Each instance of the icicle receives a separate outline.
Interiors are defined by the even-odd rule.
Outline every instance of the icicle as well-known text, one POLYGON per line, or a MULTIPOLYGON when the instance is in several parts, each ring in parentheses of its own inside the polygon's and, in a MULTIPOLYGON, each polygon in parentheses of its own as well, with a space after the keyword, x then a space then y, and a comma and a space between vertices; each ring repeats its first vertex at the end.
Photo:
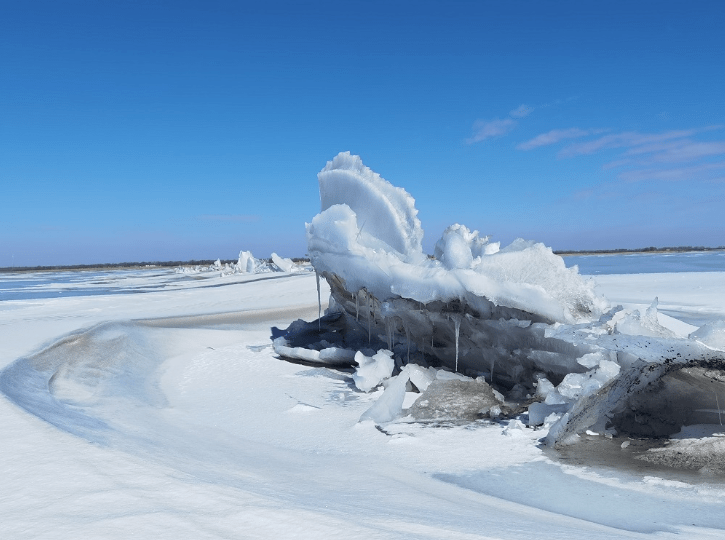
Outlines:
POLYGON ((369 345, 371 342, 371 328, 372 310, 373 308, 372 303, 372 299, 371 295, 368 294, 368 329, 369 345))
POLYGON ((391 347, 391 341, 390 324, 390 320, 388 317, 384 317, 384 321, 386 330, 386 336, 387 340, 388 350, 392 350, 391 347))
POLYGON ((496 358, 492 357, 491 362, 491 373, 490 375, 491 383, 493 386, 494 380, 494 375, 495 359, 496 358))
POLYGON ((454 317, 455 335, 455 372, 458 372, 459 346, 460 321, 458 317, 454 317))
POLYGON ((722 422, 721 411, 719 406, 719 402, 717 394, 715 392, 716 403, 718 410, 719 421, 721 426, 723 425, 722 422))
POLYGON ((355 298, 356 316, 356 321, 359 321, 359 301, 358 296, 359 295, 355 294, 355 298))
POLYGON ((404 328, 406 336, 407 346, 407 362, 405 363, 410 363, 410 339, 409 332, 407 326, 406 327, 404 323, 404 328))
POLYGON ((317 289, 318 305, 318 332, 322 331, 321 330, 321 301, 320 282, 320 278, 319 274, 316 270, 315 272, 317 289))

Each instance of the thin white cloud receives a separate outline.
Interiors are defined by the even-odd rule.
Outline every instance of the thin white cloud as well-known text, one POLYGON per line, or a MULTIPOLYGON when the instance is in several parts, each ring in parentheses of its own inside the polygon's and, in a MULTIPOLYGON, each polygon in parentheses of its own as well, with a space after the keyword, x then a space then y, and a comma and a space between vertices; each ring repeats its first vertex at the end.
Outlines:
POLYGON ((567 139, 583 137, 592 134, 595 130, 584 130, 577 128, 570 128, 566 129, 555 129, 537 136, 530 140, 520 144, 516 148, 520 150, 529 150, 543 146, 547 146, 567 139))
POLYGON ((635 182, 655 180, 666 181, 674 181, 701 180, 707 177, 710 172, 725 169, 725 161, 710 163, 686 167, 663 169, 644 169, 625 171, 619 174, 618 178, 623 181, 631 183, 635 182))
POLYGON ((701 158, 725 155, 725 142, 721 141, 709 142, 695 142, 687 140, 681 144, 672 146, 651 156, 651 160, 655 162, 671 163, 684 162, 696 160, 701 158))
POLYGON ((666 151, 670 149, 676 148, 682 145, 684 141, 688 141, 691 139, 677 139, 673 141, 662 141, 638 145, 628 149, 623 155, 633 156, 649 154, 666 151))
POLYGON ((485 121, 483 120, 477 120, 472 126, 473 134, 466 142, 469 144, 477 143, 490 138, 505 135, 515 128, 517 122, 510 118, 504 119, 497 119, 485 121))
POLYGON ((533 112, 534 108, 530 106, 524 105, 526 104, 521 104, 520 106, 510 112, 509 115, 514 118, 522 118, 527 116, 533 112))
POLYGON ((673 130, 661 133, 650 134, 637 132, 632 131, 606 135, 594 140, 585 142, 572 144, 564 148, 559 154, 560 157, 572 157, 580 155, 589 155, 606 149, 621 148, 631 148, 687 138, 702 132, 720 128, 723 126, 706 126, 708 127, 683 130, 673 130))

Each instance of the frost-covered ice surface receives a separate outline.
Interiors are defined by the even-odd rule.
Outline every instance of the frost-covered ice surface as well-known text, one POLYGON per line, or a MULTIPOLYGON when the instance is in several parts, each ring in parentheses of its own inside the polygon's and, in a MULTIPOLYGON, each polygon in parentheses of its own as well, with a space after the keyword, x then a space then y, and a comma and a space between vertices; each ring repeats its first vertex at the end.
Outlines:
POLYGON ((669 253, 630 253, 590 255, 574 255, 565 257, 567 266, 577 265, 582 274, 593 275, 638 274, 657 274, 666 273, 670 274, 696 272, 720 272, 725 271, 725 250, 700 251, 669 253))
MULTIPOLYGON (((269 343, 270 328, 317 315, 316 279, 311 274, 265 274, 232 280, 216 275, 199 284, 138 294, 132 291, 157 282, 153 274, 143 274, 122 294, 0 301, 0 358, 3 392, 0 398, 2 488, 0 534, 4 538, 318 538, 323 537, 370 538, 652 538, 720 538, 725 532, 725 490, 718 476, 669 477, 664 470, 647 468, 645 474, 562 464, 548 457, 538 442, 547 431, 527 428, 519 421, 497 423, 482 419, 469 425, 393 423, 378 431, 372 421, 358 422, 385 390, 364 393, 355 387, 351 373, 278 360, 269 343)), ((710 290, 709 305, 714 310, 725 302, 724 288, 710 290)), ((407 374, 420 387, 433 382, 428 370, 407 374)), ((621 276, 620 290, 627 291, 627 276, 621 276)), ((322 282, 323 299, 330 292, 322 282)))

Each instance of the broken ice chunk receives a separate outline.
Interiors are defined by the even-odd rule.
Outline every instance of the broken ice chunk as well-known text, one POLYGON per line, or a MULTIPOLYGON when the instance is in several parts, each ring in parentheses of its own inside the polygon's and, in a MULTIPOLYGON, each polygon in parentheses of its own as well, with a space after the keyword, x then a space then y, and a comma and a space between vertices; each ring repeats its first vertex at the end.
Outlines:
POLYGON ((408 381, 408 377, 407 373, 402 373, 392 379, 378 400, 366 411, 360 416, 360 421, 371 420, 377 424, 390 422, 400 415, 406 394, 406 385, 408 381))
POLYGON ((281 257, 275 253, 272 253, 271 256, 272 262, 283 272, 291 272, 295 266, 293 261, 290 259, 281 257))
POLYGON ((436 377, 434 368, 424 368, 415 364, 409 364, 404 366, 402 370, 408 373, 410 381, 420 392, 424 392, 428 387, 432 381, 434 381, 436 377))
POLYGON ((697 330, 689 335, 689 339, 694 339, 707 346, 714 349, 725 351, 725 321, 719 320, 707 324, 701 327, 697 330))
POLYGON ((457 378, 439 379, 438 380, 432 381, 419 400, 415 402, 409 411, 410 415, 417 420, 474 420, 490 416, 489 411, 494 407, 498 407, 494 416, 500 416, 503 404, 496 398, 492 389, 485 381, 472 379, 462 380, 457 378))
POLYGON ((636 310, 630 313, 626 313, 616 324, 615 330, 618 333, 629 335, 635 335, 668 338, 676 337, 675 333, 659 323, 657 315, 658 298, 655 298, 652 303, 643 314, 641 310, 636 310))
POLYGON ((530 405, 528 411, 528 426, 538 426, 544 424, 548 417, 553 414, 565 413, 569 409, 570 405, 566 404, 561 404, 551 405, 537 402, 530 405))
POLYGON ((358 351, 355 355, 354 359, 358 364, 353 380, 358 389, 368 392, 379 385, 383 380, 390 377, 395 367, 395 363, 392 352, 387 350, 381 350, 372 357, 366 356, 358 351))

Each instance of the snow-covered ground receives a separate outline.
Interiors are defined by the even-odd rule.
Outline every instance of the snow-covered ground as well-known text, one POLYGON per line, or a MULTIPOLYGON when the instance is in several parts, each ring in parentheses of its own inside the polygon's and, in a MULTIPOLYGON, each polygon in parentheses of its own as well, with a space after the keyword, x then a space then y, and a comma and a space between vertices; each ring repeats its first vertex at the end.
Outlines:
MULTIPOLYGON (((539 445, 546 431, 525 428, 518 422, 480 422, 463 426, 394 423, 381 430, 359 418, 379 395, 357 391, 348 372, 291 363, 277 358, 271 347, 270 327, 284 327, 297 318, 315 319, 318 311, 315 276, 308 273, 219 276, 182 280, 171 271, 152 270, 107 275, 107 295, 96 274, 74 274, 79 295, 54 298, 26 286, 27 299, 0 301, 0 471, 0 538, 530 538, 725 538, 725 478, 681 473, 630 460, 621 467, 603 466, 580 455, 560 459, 539 445)), ((645 307, 659 295, 661 312, 693 322, 725 318, 725 272, 596 276, 600 291, 613 302, 645 307)), ((24 277, 3 277, 5 283, 24 277)), ((20 297, 23 286, 13 288, 20 297)))

